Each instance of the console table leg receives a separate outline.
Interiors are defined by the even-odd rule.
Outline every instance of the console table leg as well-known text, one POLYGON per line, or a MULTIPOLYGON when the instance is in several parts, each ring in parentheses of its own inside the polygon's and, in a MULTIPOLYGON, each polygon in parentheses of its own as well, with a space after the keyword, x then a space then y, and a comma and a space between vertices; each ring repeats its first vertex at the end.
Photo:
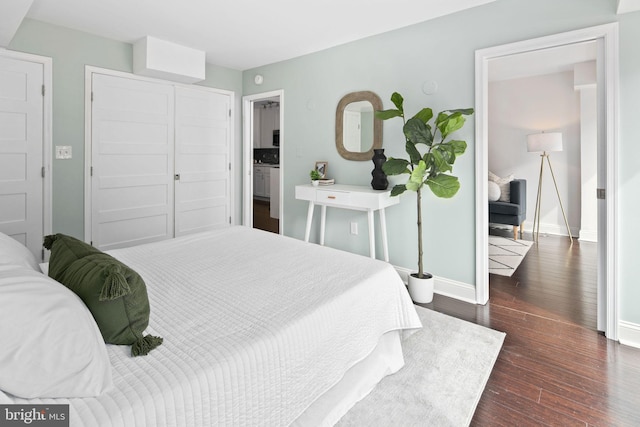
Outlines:
POLYGON ((311 225, 312 223, 314 207, 314 202, 309 200, 307 219, 305 231, 305 242, 309 242, 311 225))
POLYGON ((369 237, 370 253, 370 257, 374 259, 376 258, 375 253, 375 242, 374 219, 374 211, 370 209, 367 211, 368 215, 368 221, 369 237))
POLYGON ((327 209, 326 205, 321 205, 321 220, 320 241, 320 245, 324 246, 325 235, 326 217, 326 209, 327 209))
POLYGON ((386 209, 382 208, 379 211, 380 226, 381 230, 381 235, 383 250, 384 260, 389 263, 388 243, 387 238, 386 219, 385 210, 386 209))

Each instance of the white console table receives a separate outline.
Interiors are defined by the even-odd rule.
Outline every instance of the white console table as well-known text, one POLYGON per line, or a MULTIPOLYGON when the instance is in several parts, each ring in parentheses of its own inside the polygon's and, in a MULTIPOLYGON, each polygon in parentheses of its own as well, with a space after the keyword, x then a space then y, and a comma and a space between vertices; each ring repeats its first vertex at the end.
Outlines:
POLYGON ((374 211, 379 211, 381 235, 385 261, 389 262, 385 212, 385 208, 399 203, 399 198, 390 196, 391 190, 375 190, 369 187, 336 184, 328 186, 320 186, 316 187, 310 184, 295 186, 295 198, 299 200, 305 200, 309 202, 305 234, 305 242, 309 241, 311 227, 315 205, 321 205, 320 245, 324 245, 326 217, 326 210, 327 206, 344 209, 366 211, 368 216, 368 225, 370 254, 371 258, 375 258, 374 211))

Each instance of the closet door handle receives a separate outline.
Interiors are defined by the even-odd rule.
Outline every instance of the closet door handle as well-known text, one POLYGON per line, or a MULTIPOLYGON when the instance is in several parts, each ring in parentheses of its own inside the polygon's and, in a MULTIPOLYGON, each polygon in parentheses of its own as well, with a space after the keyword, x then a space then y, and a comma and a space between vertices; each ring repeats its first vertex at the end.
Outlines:
POLYGON ((175 174, 174 177, 175 180, 178 181, 180 180, 180 174, 175 174))

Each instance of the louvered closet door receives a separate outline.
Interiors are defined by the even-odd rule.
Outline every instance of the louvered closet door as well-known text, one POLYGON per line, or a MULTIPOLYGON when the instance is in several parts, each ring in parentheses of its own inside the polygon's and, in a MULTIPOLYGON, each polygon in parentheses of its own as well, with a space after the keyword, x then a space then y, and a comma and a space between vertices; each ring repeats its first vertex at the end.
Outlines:
POLYGON ((94 74, 92 81, 93 100, 92 105, 92 173, 91 233, 94 246, 105 250, 166 239, 174 236, 174 204, 173 195, 174 175, 174 87, 170 85, 98 74, 94 74))
POLYGON ((42 90, 44 71, 43 64, 9 58, 0 57, 0 231, 25 244, 40 260, 42 255, 43 221, 43 99, 42 90))
POLYGON ((179 178, 175 183, 175 215, 176 221, 175 232, 176 236, 194 232, 207 230, 229 225, 230 211, 230 175, 229 166, 230 134, 230 120, 229 116, 230 96, 203 90, 180 87, 176 87, 175 128, 176 145, 175 172, 179 178))

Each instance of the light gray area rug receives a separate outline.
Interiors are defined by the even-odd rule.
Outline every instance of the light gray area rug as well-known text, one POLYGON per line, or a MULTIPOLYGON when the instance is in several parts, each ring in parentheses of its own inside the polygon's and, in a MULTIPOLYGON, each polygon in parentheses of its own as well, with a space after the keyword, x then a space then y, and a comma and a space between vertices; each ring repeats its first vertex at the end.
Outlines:
POLYGON ((534 242, 522 240, 515 240, 508 238, 497 236, 489 235, 489 246, 488 250, 489 256, 489 273, 510 277, 518 267, 524 258, 534 242))
POLYGON ((411 426, 468 426, 472 418, 505 338, 506 334, 420 307, 416 307, 424 327, 406 339, 403 343, 405 366, 397 373, 384 378, 369 395, 359 402, 338 422, 337 426, 377 426, 381 427, 400 426, 404 427, 411 426))

